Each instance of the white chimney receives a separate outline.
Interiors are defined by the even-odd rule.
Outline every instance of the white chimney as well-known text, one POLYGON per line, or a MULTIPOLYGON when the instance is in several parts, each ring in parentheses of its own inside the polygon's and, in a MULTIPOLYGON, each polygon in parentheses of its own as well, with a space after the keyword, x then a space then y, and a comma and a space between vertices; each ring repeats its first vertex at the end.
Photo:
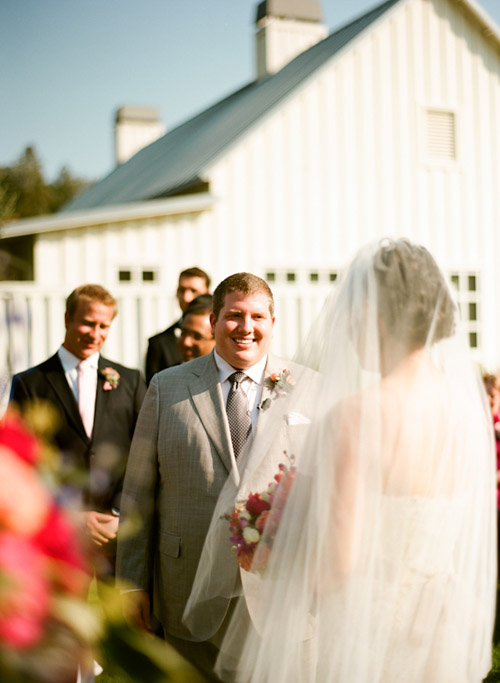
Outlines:
POLYGON ((328 35, 328 28, 321 23, 322 13, 320 0, 265 0, 258 5, 256 23, 257 28, 256 39, 257 69, 257 79, 262 78, 279 70, 299 54, 323 39, 328 35))
POLYGON ((116 163, 120 164, 126 161, 137 152, 165 134, 165 127, 159 120, 159 113, 156 108, 132 106, 128 105, 119 108, 116 113, 115 126, 115 151, 116 163))

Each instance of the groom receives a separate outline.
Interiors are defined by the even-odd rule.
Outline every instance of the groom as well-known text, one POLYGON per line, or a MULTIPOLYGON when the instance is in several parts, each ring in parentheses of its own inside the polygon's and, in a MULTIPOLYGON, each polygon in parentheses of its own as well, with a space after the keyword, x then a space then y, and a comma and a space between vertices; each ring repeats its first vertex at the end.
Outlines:
MULTIPOLYGON (((166 639, 211 680, 218 680, 212 672, 221 632, 227 624, 228 599, 222 599, 199 626, 199 635, 192 635, 182 622, 183 612, 192 587, 204 541, 219 494, 228 476, 239 477, 237 459, 246 438, 254 435, 273 410, 268 410, 276 396, 269 378, 288 364, 269 353, 275 319, 273 295, 266 282, 250 273, 237 273, 222 281, 214 292, 211 325, 216 347, 212 353, 156 374, 152 380, 139 417, 130 453, 123 492, 121 525, 133 513, 140 515, 142 526, 137 536, 120 539, 118 547, 118 576, 138 589, 124 594, 125 609, 130 621, 147 630, 152 630, 152 611, 163 627, 166 639), (235 378, 235 371, 243 372, 235 378)), ((231 564, 228 580, 235 581, 238 569, 235 558, 231 551, 228 532, 227 548, 220 548, 220 566, 216 569, 225 576, 231 564)), ((263 479, 270 482, 276 470, 276 463, 270 460, 263 479)), ((242 468, 243 454, 238 465, 242 468)))

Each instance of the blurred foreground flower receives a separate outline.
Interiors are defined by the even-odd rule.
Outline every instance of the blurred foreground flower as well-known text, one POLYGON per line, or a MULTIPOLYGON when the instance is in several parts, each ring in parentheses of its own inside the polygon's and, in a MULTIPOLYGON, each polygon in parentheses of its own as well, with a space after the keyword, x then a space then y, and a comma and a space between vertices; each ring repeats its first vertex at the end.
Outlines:
POLYGON ((139 680, 150 683, 169 679, 162 659, 163 645, 127 628, 118 608, 119 596, 113 589, 100 605, 90 604, 87 598, 91 577, 88 563, 77 527, 70 513, 56 503, 56 491, 50 491, 46 481, 56 481, 57 477, 46 477, 47 464, 43 454, 51 455, 53 450, 32 434, 16 413, 9 412, 0 423, 0 682, 5 683, 76 683, 78 667, 91 668, 95 658, 105 662, 109 669, 129 671, 139 664, 144 674, 139 680), (43 480, 38 471, 44 472, 43 480))

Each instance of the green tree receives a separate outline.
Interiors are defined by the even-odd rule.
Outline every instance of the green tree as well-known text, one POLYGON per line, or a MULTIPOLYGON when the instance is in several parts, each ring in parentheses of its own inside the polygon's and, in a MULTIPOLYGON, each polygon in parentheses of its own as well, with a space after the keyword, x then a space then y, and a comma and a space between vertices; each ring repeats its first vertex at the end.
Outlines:
POLYGON ((33 146, 28 146, 12 166, 0 168, 0 224, 12 220, 53 213, 90 183, 72 176, 67 168, 63 167, 58 177, 54 183, 47 183, 44 177, 41 165, 33 146))
POLYGON ((57 211, 79 193, 89 185, 89 183, 83 179, 72 176, 68 168, 65 165, 61 170, 55 182, 50 186, 52 190, 52 201, 51 212, 55 212, 57 211))

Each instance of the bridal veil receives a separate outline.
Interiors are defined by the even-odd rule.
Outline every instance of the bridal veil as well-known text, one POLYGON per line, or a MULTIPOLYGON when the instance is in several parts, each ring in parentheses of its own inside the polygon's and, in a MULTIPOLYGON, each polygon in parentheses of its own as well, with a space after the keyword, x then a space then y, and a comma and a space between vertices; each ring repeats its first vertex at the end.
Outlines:
MULTIPOLYGON (((363 248, 340 278, 295 360, 317 372, 317 383, 310 399, 307 437, 295 442, 292 434, 287 450, 297 468, 270 552, 260 544, 255 552, 253 568, 229 584, 211 573, 211 560, 229 540, 229 526, 225 517, 237 502, 246 498, 255 483, 251 452, 238 484, 231 477, 221 495, 204 550, 187 615, 195 623, 196 608, 206 609, 212 599, 240 597, 221 647, 218 668, 222 680, 283 683, 396 683, 479 683, 490 668, 496 585, 496 548, 495 463, 491 425, 483 387, 460 326, 458 311, 445 278, 427 250, 405 240, 385 241, 363 248)), ((310 386, 307 372, 285 399, 271 407, 273 420, 282 421, 293 410, 295 398, 310 386)), ((257 438, 251 450, 263 447, 257 438)))

